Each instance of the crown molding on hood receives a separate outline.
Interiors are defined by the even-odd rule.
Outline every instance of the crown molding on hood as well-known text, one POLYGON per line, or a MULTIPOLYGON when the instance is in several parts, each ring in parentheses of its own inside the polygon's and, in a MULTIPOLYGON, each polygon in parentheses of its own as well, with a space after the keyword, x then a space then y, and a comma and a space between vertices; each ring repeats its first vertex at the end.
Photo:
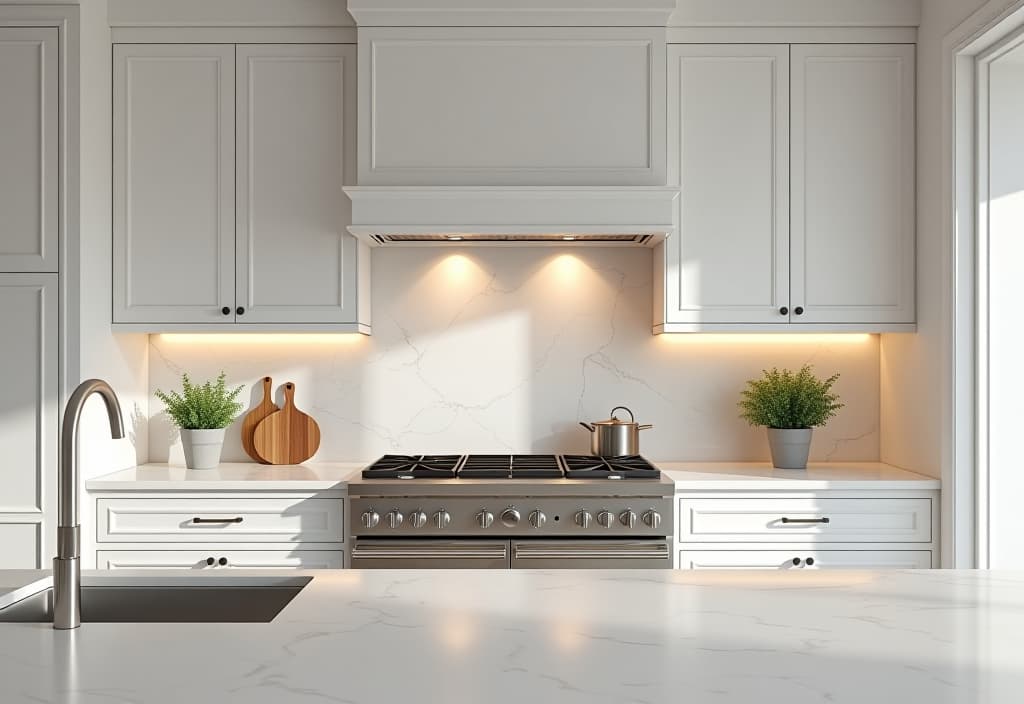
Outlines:
POLYGON ((348 0, 348 11, 360 26, 521 26, 573 26, 646 26, 665 27, 671 14, 676 11, 676 0, 439 0, 434 4, 424 0, 348 0))
POLYGON ((603 245, 635 245, 650 246, 662 240, 674 230, 678 187, 477 187, 412 187, 347 187, 343 190, 352 200, 352 223, 348 229, 356 237, 374 246, 421 245, 459 241, 483 244, 515 244, 552 242, 603 245))

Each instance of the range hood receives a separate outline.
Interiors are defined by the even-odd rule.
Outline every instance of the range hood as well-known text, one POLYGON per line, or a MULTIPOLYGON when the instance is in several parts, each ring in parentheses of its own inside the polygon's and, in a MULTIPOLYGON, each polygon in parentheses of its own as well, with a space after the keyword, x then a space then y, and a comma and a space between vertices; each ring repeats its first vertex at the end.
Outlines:
POLYGON ((678 188, 637 186, 630 187, 412 186, 358 186, 343 189, 352 201, 352 223, 348 229, 356 237, 373 246, 435 246, 439 244, 544 245, 654 246, 672 232, 678 188))

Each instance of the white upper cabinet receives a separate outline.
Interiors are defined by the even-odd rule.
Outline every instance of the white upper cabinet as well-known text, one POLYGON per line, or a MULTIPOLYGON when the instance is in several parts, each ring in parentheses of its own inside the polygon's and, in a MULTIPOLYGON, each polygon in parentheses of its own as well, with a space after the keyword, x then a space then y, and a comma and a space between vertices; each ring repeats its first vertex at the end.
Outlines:
POLYGON ((793 311, 804 310, 792 320, 801 323, 910 323, 914 321, 915 141, 915 62, 913 45, 795 45, 792 49, 792 252, 793 272, 791 296, 793 311))
POLYGON ((775 323, 789 319, 779 313, 789 299, 788 126, 788 45, 674 45, 669 48, 669 183, 681 186, 677 233, 664 243, 665 276, 664 313, 670 321, 693 323, 775 323))
POLYGON ((114 67, 114 323, 154 332, 193 329, 369 331, 368 254, 346 230, 351 208, 341 189, 355 172, 355 47, 350 45, 268 44, 264 45, 116 44, 114 67))
POLYGON ((221 323, 233 321, 235 220, 234 215, 234 47, 229 45, 117 45, 114 49, 113 87, 114 101, 114 321, 124 323, 221 323))
POLYGON ((665 185, 664 28, 371 27, 359 29, 359 89, 360 93, 358 185, 362 186, 459 185, 600 186, 665 185))
POLYGON ((237 323, 346 323, 359 318, 358 304, 369 300, 358 291, 359 245, 346 231, 352 204, 342 193, 341 184, 354 182, 356 50, 352 45, 238 45, 237 50, 237 232, 236 303, 244 313, 236 317, 237 323))
POLYGON ((59 217, 58 128, 58 28, 0 27, 0 186, 0 272, 56 272, 58 268, 59 217))
POLYGON ((656 250, 654 332, 787 330, 888 331, 912 330, 915 320, 914 46, 910 45, 671 45, 669 52, 668 92, 669 178, 681 188, 678 231, 656 250))

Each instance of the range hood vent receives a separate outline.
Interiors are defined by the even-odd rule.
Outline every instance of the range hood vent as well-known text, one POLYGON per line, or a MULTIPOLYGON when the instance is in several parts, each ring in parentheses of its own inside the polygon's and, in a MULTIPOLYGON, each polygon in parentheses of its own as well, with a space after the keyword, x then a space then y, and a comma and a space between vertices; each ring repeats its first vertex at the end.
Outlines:
POLYGON ((352 224, 348 229, 353 235, 373 246, 434 246, 447 244, 508 245, 654 246, 674 230, 675 203, 679 190, 671 187, 384 187, 349 187, 344 190, 352 200, 352 224))

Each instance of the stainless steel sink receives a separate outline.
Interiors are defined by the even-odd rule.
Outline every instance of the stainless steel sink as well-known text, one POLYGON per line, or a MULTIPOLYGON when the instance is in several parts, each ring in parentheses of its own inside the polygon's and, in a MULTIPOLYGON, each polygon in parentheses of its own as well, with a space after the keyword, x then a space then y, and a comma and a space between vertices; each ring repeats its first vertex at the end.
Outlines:
MULTIPOLYGON (((176 622, 187 623, 210 622, 271 622, 310 581, 312 577, 188 579, 168 580, 155 577, 126 580, 106 579, 86 580, 81 589, 81 613, 83 622, 128 622, 139 623, 176 622)), ((53 588, 47 588, 30 595, 0 610, 0 622, 51 622, 53 618, 53 588)))

